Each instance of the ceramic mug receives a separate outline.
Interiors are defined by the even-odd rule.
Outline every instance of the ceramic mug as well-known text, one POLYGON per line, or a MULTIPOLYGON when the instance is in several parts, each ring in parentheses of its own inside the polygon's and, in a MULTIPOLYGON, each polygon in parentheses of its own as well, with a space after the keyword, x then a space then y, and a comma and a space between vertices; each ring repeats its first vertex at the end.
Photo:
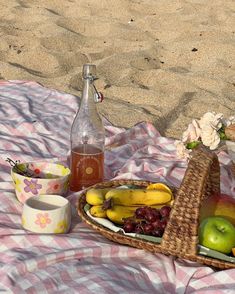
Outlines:
POLYGON ((16 196, 19 201, 23 203, 29 198, 33 196, 45 194, 49 194, 66 195, 69 185, 70 169, 61 164, 48 162, 31 162, 27 163, 21 163, 17 165, 17 168, 15 167, 12 168, 11 173, 15 189, 16 196))
POLYGON ((22 226, 27 230, 38 233, 49 234, 55 234, 66 233, 69 231, 71 223, 71 206, 69 201, 65 198, 59 195, 41 195, 39 196, 34 196, 26 200, 23 207, 22 218, 22 226))

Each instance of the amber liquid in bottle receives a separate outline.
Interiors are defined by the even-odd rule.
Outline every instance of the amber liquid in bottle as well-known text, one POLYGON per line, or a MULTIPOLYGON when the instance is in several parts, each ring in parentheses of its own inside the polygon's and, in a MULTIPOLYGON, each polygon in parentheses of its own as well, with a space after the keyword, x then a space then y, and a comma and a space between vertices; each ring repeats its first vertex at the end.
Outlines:
POLYGON ((94 85, 94 81, 96 80, 96 66, 91 64, 85 64, 83 67, 83 87, 80 106, 72 125, 71 130, 71 147, 70 166, 71 170, 70 187, 70 191, 78 191, 103 181, 104 175, 104 154, 105 132, 102 120, 97 110, 96 105, 95 95, 97 91, 94 85))
POLYGON ((70 182, 70 189, 73 191, 78 191, 85 188, 97 183, 103 181, 104 175, 103 167, 104 163, 104 152, 95 146, 87 144, 83 144, 76 147, 72 149, 71 154, 71 171, 72 175, 70 182))

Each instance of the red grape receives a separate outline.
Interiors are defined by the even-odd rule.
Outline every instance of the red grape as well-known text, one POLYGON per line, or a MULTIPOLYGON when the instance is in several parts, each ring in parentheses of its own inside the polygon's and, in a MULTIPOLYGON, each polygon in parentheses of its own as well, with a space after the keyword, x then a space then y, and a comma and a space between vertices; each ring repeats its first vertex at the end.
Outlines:
POLYGON ((162 217, 169 217, 171 209, 171 207, 167 205, 164 206, 160 208, 160 213, 162 217))
POLYGON ((150 224, 143 224, 143 230, 145 234, 150 235, 151 235, 152 229, 153 231, 153 226, 150 224))
POLYGON ((160 219, 156 219, 152 224, 152 225, 154 228, 155 229, 162 227, 161 226, 161 220, 160 219))
POLYGON ((135 229, 135 233, 140 234, 144 233, 143 232, 143 229, 140 223, 136 225, 135 229))
POLYGON ((156 237, 162 237, 164 231, 162 230, 164 229, 158 228, 157 228, 152 231, 152 235, 156 237))
POLYGON ((155 221, 157 218, 155 214, 151 211, 152 212, 148 211, 145 216, 145 220, 146 220, 151 223, 155 221))
POLYGON ((135 212, 135 216, 138 218, 143 218, 145 215, 145 208, 144 207, 140 207, 138 208, 137 208, 135 212))
POLYGON ((162 219, 160 222, 160 227, 164 230, 167 224, 167 220, 166 219, 162 219))
POLYGON ((154 208, 150 206, 146 206, 138 207, 135 211, 135 216, 133 217, 128 218, 124 219, 124 221, 123 228, 126 233, 129 233, 134 232, 138 234, 142 234, 151 235, 157 237, 162 237, 163 234, 168 221, 171 209, 171 207, 167 205, 165 205, 160 209, 154 208))
POLYGON ((153 213, 156 217, 156 219, 160 219, 161 217, 160 211, 158 209, 154 208, 153 209, 152 211, 153 213))
POLYGON ((124 222, 123 228, 126 233, 129 233, 134 232, 135 228, 135 224, 131 222, 126 222, 125 224, 124 222))
POLYGON ((145 215, 149 213, 152 213, 152 207, 148 206, 144 206, 143 209, 144 207, 145 215))

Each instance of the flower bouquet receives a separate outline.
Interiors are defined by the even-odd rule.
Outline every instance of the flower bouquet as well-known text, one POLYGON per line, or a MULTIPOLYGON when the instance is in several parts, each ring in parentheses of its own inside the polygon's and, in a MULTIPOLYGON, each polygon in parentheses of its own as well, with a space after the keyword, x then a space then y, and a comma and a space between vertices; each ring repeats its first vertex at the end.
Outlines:
POLYGON ((175 141, 177 156, 188 160, 191 156, 192 149, 193 149, 199 145, 202 144, 211 150, 218 150, 222 146, 226 146, 228 152, 235 162, 234 154, 235 156, 235 116, 232 116, 227 119, 220 113, 216 114, 215 112, 207 112, 199 119, 193 119, 192 121, 182 135, 182 139, 175 141))

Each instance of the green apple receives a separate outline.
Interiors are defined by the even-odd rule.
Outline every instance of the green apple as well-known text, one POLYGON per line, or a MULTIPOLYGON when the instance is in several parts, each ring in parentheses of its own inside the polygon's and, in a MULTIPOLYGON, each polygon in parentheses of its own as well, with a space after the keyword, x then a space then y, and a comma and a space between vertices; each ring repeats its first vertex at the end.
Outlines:
POLYGON ((217 251, 227 254, 229 254, 234 246, 235 248, 235 228, 232 223, 225 218, 224 217, 216 216, 210 216, 212 217, 205 218, 201 223, 199 227, 199 243, 204 246, 217 251))

